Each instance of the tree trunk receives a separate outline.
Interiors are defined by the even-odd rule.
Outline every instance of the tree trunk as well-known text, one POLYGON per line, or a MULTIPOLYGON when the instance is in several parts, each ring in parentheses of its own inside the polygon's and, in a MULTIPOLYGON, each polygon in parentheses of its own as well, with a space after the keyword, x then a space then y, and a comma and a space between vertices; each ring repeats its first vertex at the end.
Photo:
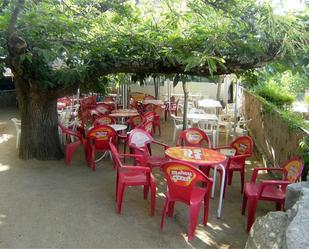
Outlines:
POLYGON ((58 100, 46 96, 46 94, 39 91, 32 91, 26 92, 21 90, 18 86, 20 84, 16 84, 17 86, 16 90, 17 92, 19 108, 21 119, 21 139, 19 153, 20 159, 31 159, 48 160, 61 159, 63 156, 61 149, 58 131, 57 101, 58 100))
POLYGON ((184 109, 183 114, 183 130, 186 130, 187 128, 187 117, 188 101, 188 92, 186 82, 184 79, 182 82, 182 84, 184 95, 184 104, 183 111, 184 109))

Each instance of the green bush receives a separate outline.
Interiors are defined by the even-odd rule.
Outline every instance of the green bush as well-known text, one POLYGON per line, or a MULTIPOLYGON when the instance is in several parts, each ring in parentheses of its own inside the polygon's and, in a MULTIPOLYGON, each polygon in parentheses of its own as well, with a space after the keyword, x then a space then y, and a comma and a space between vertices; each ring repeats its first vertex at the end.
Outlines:
POLYGON ((307 104, 309 107, 309 95, 305 96, 304 100, 307 104))
POLYGON ((278 86, 274 84, 262 84, 264 85, 260 85, 255 89, 255 93, 262 97, 266 100, 274 104, 278 107, 281 108, 285 106, 286 105, 291 105, 295 99, 296 98, 292 95, 286 92, 285 90, 278 86))

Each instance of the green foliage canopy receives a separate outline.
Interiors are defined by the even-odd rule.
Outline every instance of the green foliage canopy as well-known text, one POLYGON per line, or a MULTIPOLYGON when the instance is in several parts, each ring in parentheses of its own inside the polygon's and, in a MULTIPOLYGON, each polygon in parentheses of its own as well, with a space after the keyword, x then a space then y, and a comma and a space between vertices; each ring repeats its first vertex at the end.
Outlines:
MULTIPOLYGON (((182 73, 208 76, 233 72, 241 72, 248 69, 259 67, 275 59, 293 57, 297 50, 306 48, 308 39, 307 24, 300 18, 290 15, 276 16, 269 5, 252 0, 245 1, 239 0, 226 1, 176 0, 156 1, 152 4, 142 0, 138 5, 135 1, 79 0, 56 1, 48 0, 41 1, 33 0, 24 2, 17 20, 15 35, 25 41, 26 47, 18 53, 18 59, 23 69, 23 78, 30 79, 40 90, 56 90, 64 88, 75 88, 81 85, 94 85, 102 80, 101 76, 113 73, 182 73)), ((0 0, 0 6, 4 6, 0 12, 0 57, 7 66, 13 66, 7 58, 13 55, 6 46, 12 41, 12 34, 8 32, 11 18, 17 2, 0 0)))

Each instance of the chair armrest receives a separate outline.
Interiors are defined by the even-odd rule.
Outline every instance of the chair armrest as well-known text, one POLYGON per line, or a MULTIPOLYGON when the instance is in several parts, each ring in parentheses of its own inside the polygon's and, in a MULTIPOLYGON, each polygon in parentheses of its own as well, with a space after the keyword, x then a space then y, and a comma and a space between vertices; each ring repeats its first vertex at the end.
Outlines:
POLYGON ((256 182, 256 180, 258 172, 259 171, 265 170, 270 171, 279 171, 283 172, 283 169, 281 168, 254 168, 253 171, 251 179, 251 182, 256 182))
POLYGON ((123 170, 128 170, 132 171, 130 170, 136 171, 148 173, 152 172, 151 171, 149 167, 137 166, 124 165, 118 170, 122 171, 123 170))
POLYGON ((75 136, 81 139, 82 137, 81 133, 77 131, 73 131, 68 129, 66 129, 60 126, 62 133, 73 136, 75 136))
POLYGON ((129 157, 137 159, 141 162, 139 163, 145 164, 146 162, 144 155, 134 154, 118 154, 122 157, 129 157))
POLYGON ((222 146, 218 147, 212 149, 215 150, 218 151, 216 150, 227 149, 232 149, 232 147, 230 146, 222 146))
POLYGON ((153 142, 152 140, 152 143, 163 146, 165 151, 167 149, 170 147, 168 145, 154 140, 153 142))

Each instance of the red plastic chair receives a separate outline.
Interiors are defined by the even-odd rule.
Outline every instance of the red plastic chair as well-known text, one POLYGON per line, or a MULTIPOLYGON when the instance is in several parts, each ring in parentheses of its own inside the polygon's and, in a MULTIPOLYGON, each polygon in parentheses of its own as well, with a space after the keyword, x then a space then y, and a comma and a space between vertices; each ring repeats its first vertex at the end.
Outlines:
POLYGON ((130 117, 127 122, 127 123, 130 127, 130 129, 133 129, 139 126, 143 123, 143 117, 140 115, 135 115, 137 116, 130 117))
POLYGON ((153 111, 154 105, 150 103, 149 104, 143 105, 143 112, 145 113, 153 111))
POLYGON ((164 227, 166 213, 169 217, 173 216, 174 205, 176 201, 182 202, 189 206, 190 210, 190 222, 188 228, 188 240, 190 240, 194 237, 194 233, 198 222, 199 211, 203 200, 204 202, 204 209, 203 224, 207 226, 209 205, 210 193, 212 187, 213 181, 205 175, 199 170, 195 167, 187 163, 176 161, 171 161, 166 163, 162 166, 162 170, 164 174, 167 181, 167 186, 166 197, 162 213, 161 224, 161 231, 164 227), (201 185, 197 186, 198 181, 202 183, 201 185))
POLYGON ((254 168, 253 175, 252 173, 251 181, 246 183, 244 189, 242 209, 242 214, 245 214, 246 205, 248 204, 247 231, 249 232, 254 222, 257 205, 259 200, 271 201, 276 203, 276 209, 280 211, 283 207, 285 201, 285 197, 286 189, 288 185, 297 181, 301 176, 304 165, 299 157, 295 157, 283 164, 285 165, 281 168, 254 168), (262 170, 275 171, 280 171, 283 175, 282 180, 263 180, 257 183, 258 172, 262 170))
POLYGON ((58 123, 59 128, 60 127, 62 134, 65 134, 67 139, 68 136, 72 137, 72 136, 76 138, 77 140, 73 142, 67 143, 66 144, 66 151, 65 156, 66 154, 65 163, 68 165, 66 166, 70 166, 71 162, 71 159, 73 155, 80 145, 84 146, 84 142, 82 134, 80 132, 71 130, 67 128, 60 123, 58 123))
MULTIPOLYGON (((234 149, 235 151, 235 155, 233 156, 228 157, 228 160, 226 166, 225 164, 226 172, 226 176, 228 180, 228 185, 231 185, 232 181, 233 172, 235 171, 239 171, 241 176, 241 192, 242 194, 244 185, 245 169, 245 162, 247 158, 252 156, 253 150, 253 141, 251 137, 249 136, 242 136, 240 137, 239 137, 230 144, 230 146, 226 146, 215 148, 215 150, 228 149, 234 149)), ((222 178, 222 170, 218 168, 218 170, 222 178)), ((225 183, 224 189, 224 193, 225 195, 226 185, 225 183)))
POLYGON ((197 128, 190 128, 186 130, 181 132, 180 133, 176 142, 176 146, 179 146, 183 144, 183 146, 199 147, 203 147, 202 146, 205 141, 207 145, 207 148, 211 148, 212 147, 211 142, 207 135, 201 129, 197 128))
POLYGON ((97 152, 106 152, 110 151, 109 141, 110 142, 116 145, 117 139, 117 133, 112 127, 104 125, 100 125, 93 128, 88 132, 87 137, 85 144, 87 158, 87 162, 90 166, 94 172, 96 169, 96 161, 95 156, 97 152))
POLYGON ((117 172, 116 177, 116 191, 117 209, 117 213, 121 214, 123 200, 123 196, 125 188, 131 186, 144 186, 144 199, 147 199, 149 190, 150 187, 151 191, 151 204, 150 215, 153 216, 155 211, 155 204, 156 186, 155 179, 151 172, 149 168, 143 166, 145 162, 142 155, 124 154, 119 154, 115 146, 110 142, 110 148, 111 150, 114 167, 116 167, 117 172), (132 157, 136 159, 140 162, 141 166, 133 166, 123 165, 119 157, 132 157))
POLYGON ((153 132, 156 133, 156 127, 158 127, 160 137, 161 135, 161 117, 163 113, 162 107, 158 105, 154 105, 153 108, 154 113, 155 111, 155 116, 153 122, 153 132))
POLYGON ((147 132, 152 136, 153 134, 153 122, 150 121, 148 122, 141 123, 143 124, 138 127, 139 128, 145 130, 147 132))
POLYGON ((169 159, 165 157, 161 157, 153 155, 151 155, 151 151, 150 148, 151 144, 153 144, 158 145, 163 147, 164 151, 168 148, 168 145, 155 141, 151 135, 149 133, 142 129, 137 128, 133 130, 129 133, 128 140, 128 144, 131 150, 134 154, 140 154, 144 156, 147 164, 150 168, 156 167, 160 167, 163 163, 167 162, 169 159))
POLYGON ((167 115, 168 113, 170 117, 171 114, 175 114, 173 115, 177 116, 178 112, 179 98, 175 103, 175 97, 173 95, 171 98, 171 102, 169 106, 169 103, 166 103, 165 114, 165 120, 167 120, 167 115), (173 97, 174 97, 174 101, 173 102, 173 97))
POLYGON ((148 112, 143 115, 143 120, 144 118, 143 122, 149 122, 149 121, 153 122, 154 120, 154 118, 156 114, 154 111, 149 111, 151 112, 148 112))
POLYGON ((95 126, 104 125, 115 124, 116 122, 116 120, 114 118, 107 115, 102 115, 96 119, 93 124, 95 126))

